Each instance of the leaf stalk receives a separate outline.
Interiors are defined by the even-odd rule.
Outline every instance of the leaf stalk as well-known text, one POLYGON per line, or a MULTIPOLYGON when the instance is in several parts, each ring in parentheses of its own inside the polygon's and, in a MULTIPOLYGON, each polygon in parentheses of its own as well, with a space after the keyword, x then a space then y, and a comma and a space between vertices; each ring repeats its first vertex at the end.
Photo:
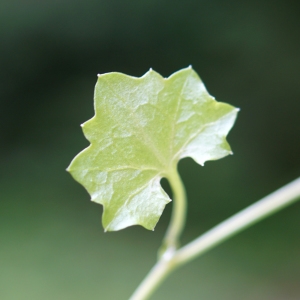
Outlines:
POLYGON ((179 239, 182 232, 184 228, 186 221, 187 202, 185 188, 177 169, 176 165, 168 174, 167 178, 169 181, 173 194, 173 205, 171 218, 170 223, 163 241, 161 251, 161 255, 169 253, 176 250, 179 246, 179 239))

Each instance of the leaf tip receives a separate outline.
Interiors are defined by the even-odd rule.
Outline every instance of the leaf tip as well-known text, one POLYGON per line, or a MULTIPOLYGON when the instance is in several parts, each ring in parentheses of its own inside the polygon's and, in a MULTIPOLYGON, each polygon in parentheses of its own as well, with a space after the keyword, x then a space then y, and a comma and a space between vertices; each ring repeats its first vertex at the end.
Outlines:
POLYGON ((192 69, 192 65, 190 64, 188 67, 188 69, 192 69))
POLYGON ((72 161, 70 165, 69 163, 69 165, 65 170, 70 173, 71 173, 71 169, 72 161))
POLYGON ((110 224, 106 225, 105 226, 102 219, 102 224, 104 229, 104 233, 106 233, 110 231, 114 231, 114 229, 110 228, 110 224))

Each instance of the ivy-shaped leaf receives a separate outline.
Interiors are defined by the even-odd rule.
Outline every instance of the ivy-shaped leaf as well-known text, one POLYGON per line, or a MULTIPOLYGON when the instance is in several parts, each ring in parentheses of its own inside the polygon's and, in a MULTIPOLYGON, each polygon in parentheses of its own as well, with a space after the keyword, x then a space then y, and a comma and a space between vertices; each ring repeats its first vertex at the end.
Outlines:
POLYGON ((77 155, 72 162, 68 169, 74 178, 85 187, 91 196, 92 201, 102 204, 104 208, 102 223, 106 231, 119 230, 132 225, 138 224, 153 230, 167 203, 171 200, 161 187, 160 182, 162 177, 168 178, 180 159, 189 156, 202 166, 205 161, 219 159, 231 153, 230 147, 226 140, 226 136, 233 125, 238 109, 227 104, 215 101, 213 97, 209 95, 204 85, 194 70, 190 67, 176 72, 168 78, 164 78, 156 72, 150 69, 144 76, 138 78, 119 73, 99 74, 94 97, 95 116, 82 125, 85 136, 91 142, 90 146, 77 155))

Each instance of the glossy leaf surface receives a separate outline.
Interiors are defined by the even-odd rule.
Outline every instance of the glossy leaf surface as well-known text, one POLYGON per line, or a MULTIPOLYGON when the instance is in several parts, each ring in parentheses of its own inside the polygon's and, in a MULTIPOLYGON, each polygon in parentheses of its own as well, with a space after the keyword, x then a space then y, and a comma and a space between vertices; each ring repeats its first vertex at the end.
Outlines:
POLYGON ((218 102, 208 94, 204 85, 194 70, 190 67, 176 72, 168 78, 164 78, 152 69, 140 78, 133 77, 119 73, 111 73, 99 75, 95 90, 95 116, 82 125, 85 136, 91 142, 90 146, 77 155, 72 162, 68 169, 74 178, 85 187, 91 196, 92 200, 103 205, 104 209, 102 222, 105 230, 118 230, 138 223, 148 229, 153 229, 162 213, 165 206, 170 200, 160 185, 161 178, 170 176, 176 169, 177 164, 180 159, 188 156, 193 158, 197 163, 203 165, 205 161, 219 159, 231 153, 230 147, 226 140, 226 136, 234 123, 238 109, 224 103, 218 102))

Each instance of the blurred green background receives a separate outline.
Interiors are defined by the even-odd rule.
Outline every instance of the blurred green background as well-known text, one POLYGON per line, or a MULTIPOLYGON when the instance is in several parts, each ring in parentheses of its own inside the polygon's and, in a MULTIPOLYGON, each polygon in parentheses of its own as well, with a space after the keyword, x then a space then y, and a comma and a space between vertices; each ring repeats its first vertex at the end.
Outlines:
MULTIPOLYGON (((84 138, 79 125, 93 116, 93 90, 97 74, 114 71, 141 76, 151 67, 165 77, 191 63, 215 98, 241 108, 237 122, 228 138, 235 154, 220 161, 206 163, 204 168, 197 165, 190 159, 183 160, 179 166, 189 197, 188 222, 182 241, 186 243, 215 224, 299 176, 300 164, 300 33, 300 2, 292 0, 229 1, 215 0, 181 1, 155 0, 137 1, 105 0, 16 1, 1 0, 0 5, 0 134, 1 138, 0 209, 0 300, 36 300, 127 299, 155 261, 156 253, 170 217, 171 203, 166 209, 155 231, 149 232, 137 226, 118 232, 104 234, 101 225, 102 207, 89 201, 89 195, 65 171, 72 158, 89 144, 84 138)), ((267 300, 289 300, 300 299, 300 203, 297 203, 230 240, 172 274, 152 299, 267 300)))

